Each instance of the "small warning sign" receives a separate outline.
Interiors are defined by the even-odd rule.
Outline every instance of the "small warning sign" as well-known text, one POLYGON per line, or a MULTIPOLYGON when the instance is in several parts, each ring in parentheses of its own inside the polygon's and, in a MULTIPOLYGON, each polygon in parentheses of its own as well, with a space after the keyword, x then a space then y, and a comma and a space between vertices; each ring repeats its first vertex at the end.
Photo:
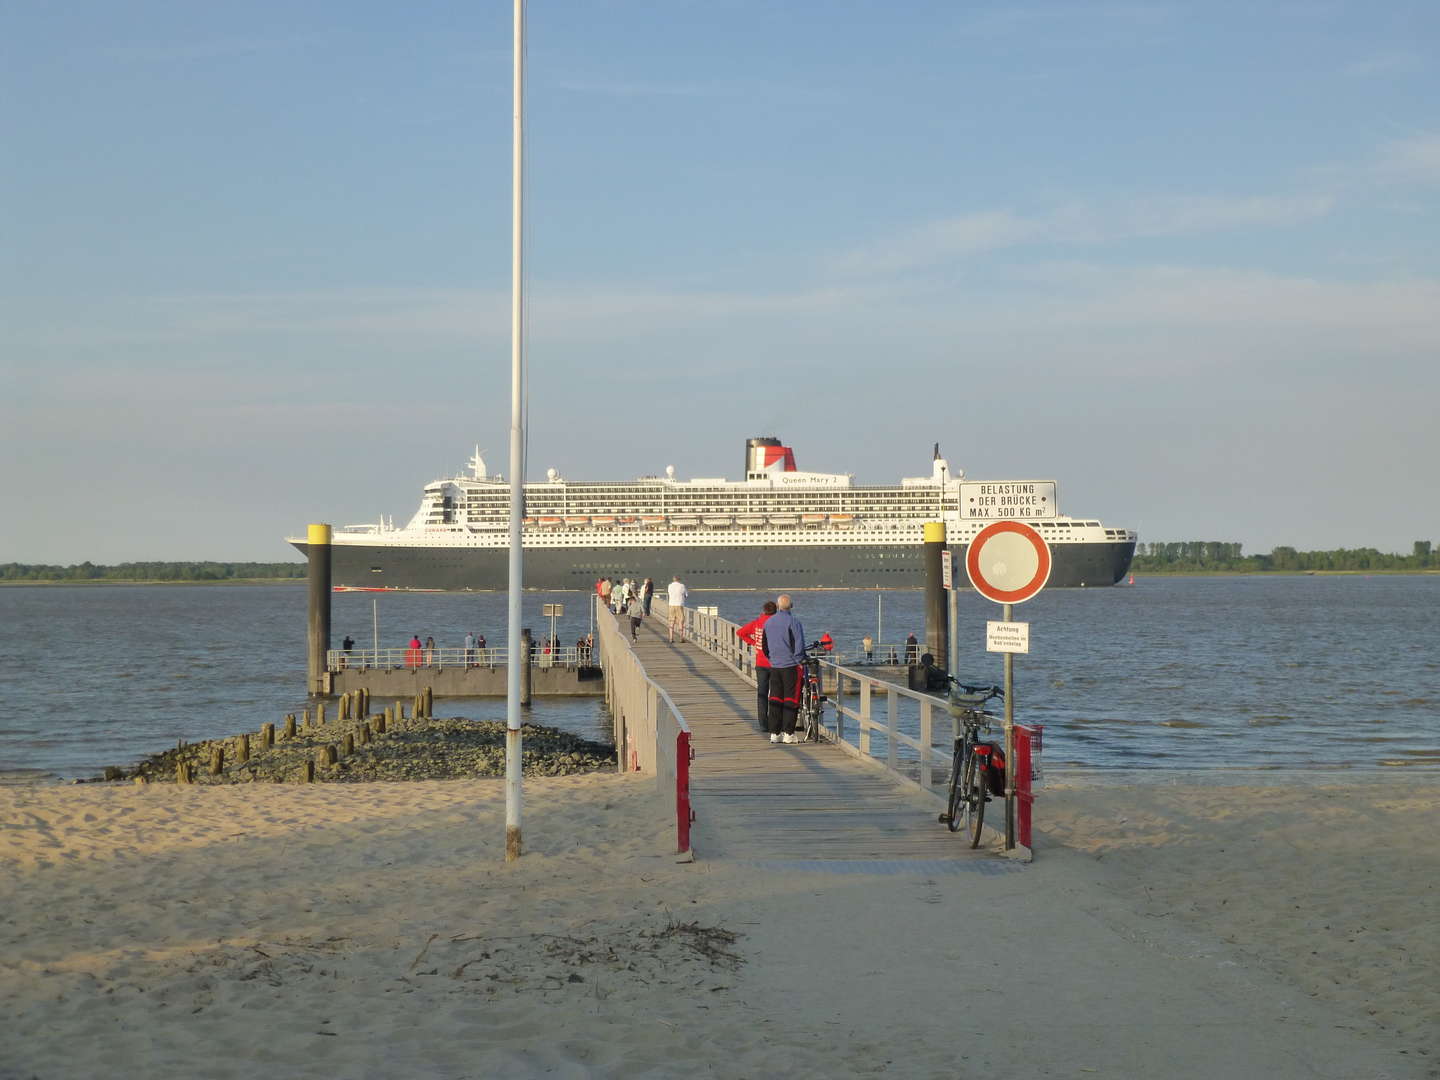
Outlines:
POLYGON ((1023 622, 987 621, 987 652, 1029 654, 1029 623, 1023 622))

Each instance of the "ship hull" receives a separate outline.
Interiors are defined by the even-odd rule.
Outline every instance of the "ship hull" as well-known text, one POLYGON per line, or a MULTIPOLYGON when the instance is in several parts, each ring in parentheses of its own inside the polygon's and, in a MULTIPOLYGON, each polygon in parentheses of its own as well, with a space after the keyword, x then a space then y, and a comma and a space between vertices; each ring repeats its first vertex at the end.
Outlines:
MULTIPOLYGON (((837 545, 662 547, 525 547, 524 577, 527 590, 588 590, 598 578, 652 578, 662 582, 677 574, 691 589, 908 588, 924 586, 923 549, 918 545, 837 545)), ((455 548, 387 545, 337 544, 332 547, 332 581, 335 586, 356 589, 503 591, 507 587, 508 551, 504 548, 455 548)), ((1096 587, 1116 584, 1129 572, 1135 541, 1052 544, 1052 570, 1048 587, 1096 587)), ((956 567, 962 566, 966 545, 953 546, 956 567)), ((293 542, 302 555, 308 552, 305 542, 293 542)))

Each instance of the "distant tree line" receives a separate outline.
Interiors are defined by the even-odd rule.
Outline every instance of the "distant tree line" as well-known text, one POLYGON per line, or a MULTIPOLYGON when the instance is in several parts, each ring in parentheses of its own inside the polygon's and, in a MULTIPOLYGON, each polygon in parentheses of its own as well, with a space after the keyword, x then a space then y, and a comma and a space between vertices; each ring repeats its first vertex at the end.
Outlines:
POLYGON ((195 582, 255 579, 298 579, 306 577, 307 567, 305 563, 213 562, 132 562, 113 565, 98 565, 87 561, 80 564, 66 566, 12 563, 0 564, 0 581, 140 581, 195 582))
POLYGON ((1385 553, 1373 548, 1339 549, 1319 551, 1301 551, 1289 546, 1277 546, 1268 554, 1243 555, 1241 543, 1214 541, 1137 543, 1132 569, 1136 571, 1163 572, 1230 571, 1234 572, 1381 571, 1440 569, 1440 564, 1431 541, 1415 541, 1411 554, 1385 553))

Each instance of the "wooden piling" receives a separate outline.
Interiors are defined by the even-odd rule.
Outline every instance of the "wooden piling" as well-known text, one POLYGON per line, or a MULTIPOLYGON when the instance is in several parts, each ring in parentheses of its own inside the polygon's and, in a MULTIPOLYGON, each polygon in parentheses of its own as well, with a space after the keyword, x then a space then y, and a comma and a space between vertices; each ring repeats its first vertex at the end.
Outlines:
POLYGON ((344 736, 342 741, 343 751, 343 756, 349 757, 353 755, 355 743, 353 733, 347 732, 344 736))
POLYGON ((387 729, 387 720, 384 714, 378 714, 372 718, 372 723, 374 724, 377 734, 385 734, 387 729))
POLYGON ((260 733, 260 739, 262 748, 269 749, 275 745, 275 725, 271 722, 263 723, 260 733))
POLYGON ((433 718, 433 688, 428 686, 424 689, 424 700, 425 714, 426 718, 433 718))
POLYGON ((287 716, 284 731, 284 738, 287 740, 294 739, 297 733, 297 729, 295 716, 292 714, 287 716))
POLYGON ((364 723, 360 729, 360 741, 361 745, 370 745, 373 739, 373 735, 371 727, 369 723, 364 723))
POLYGON ((212 746, 209 765, 209 774, 212 776, 217 776, 222 774, 224 769, 224 746, 219 744, 212 746))
POLYGON ((316 704, 316 720, 317 726, 323 726, 326 722, 326 708, 324 703, 321 702, 316 704))
POLYGON ((305 783, 313 783, 315 780, 315 761, 307 759, 304 766, 303 779, 305 783))
POLYGON ((238 736, 237 756, 237 761, 244 764, 250 760, 250 752, 249 737, 248 733, 243 733, 238 736))
POLYGON ((336 748, 333 744, 325 744, 320 751, 320 766, 325 767, 334 766, 338 759, 336 748))
POLYGON ((177 761, 176 768, 176 780, 177 784, 189 785, 193 783, 193 770, 189 763, 182 761, 177 761))

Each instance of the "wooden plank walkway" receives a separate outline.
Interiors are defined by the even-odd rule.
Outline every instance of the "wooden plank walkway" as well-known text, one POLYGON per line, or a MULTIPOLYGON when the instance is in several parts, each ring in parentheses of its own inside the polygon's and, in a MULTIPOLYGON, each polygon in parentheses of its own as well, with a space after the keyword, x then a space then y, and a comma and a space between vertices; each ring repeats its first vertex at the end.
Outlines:
POLYGON ((651 618, 642 625, 636 651, 650 677, 665 689, 692 729, 695 758, 691 767, 691 793, 696 815, 694 842, 698 857, 758 860, 925 860, 986 860, 986 853, 973 851, 936 821, 938 805, 830 744, 771 745, 757 724, 756 688, 694 643, 668 644, 663 619, 651 618))

